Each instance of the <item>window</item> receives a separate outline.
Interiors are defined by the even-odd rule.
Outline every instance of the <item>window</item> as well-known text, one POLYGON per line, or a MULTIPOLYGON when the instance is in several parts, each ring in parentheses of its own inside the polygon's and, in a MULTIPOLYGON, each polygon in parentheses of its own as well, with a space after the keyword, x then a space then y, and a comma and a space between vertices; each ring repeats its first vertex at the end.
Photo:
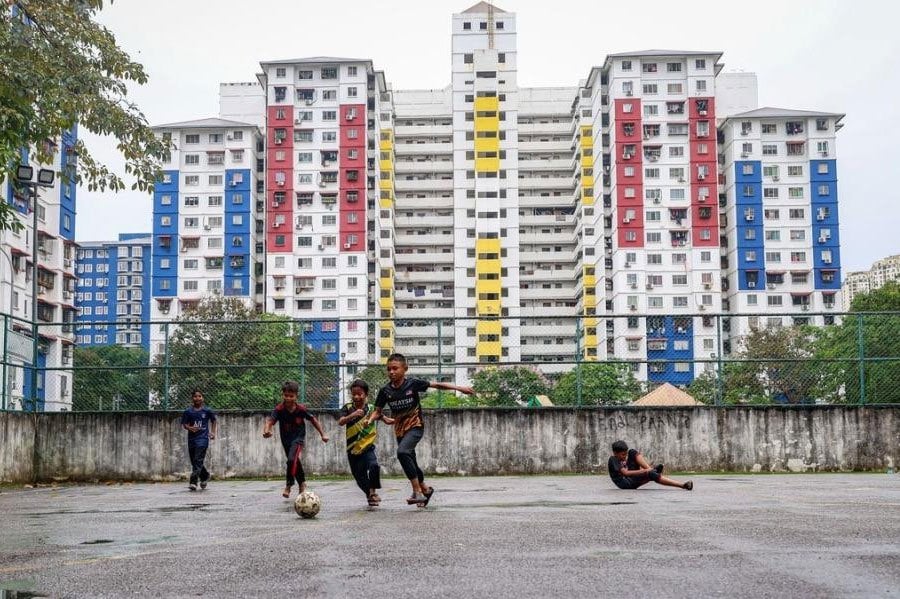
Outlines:
POLYGON ((323 67, 321 70, 321 79, 325 80, 332 79, 337 79, 338 74, 337 73, 337 67, 323 67))
POLYGON ((185 143, 188 144, 199 144, 200 142, 200 138, 199 134, 189 134, 185 136, 185 143))
POLYGON ((696 91, 699 92, 706 92, 707 90, 707 82, 708 81, 700 79, 702 80, 696 80, 695 87, 696 91))
POLYGON ((658 93, 658 88, 657 84, 645 84, 642 86, 643 94, 648 95, 654 95, 658 93))
POLYGON ((356 66, 348 66, 347 71, 348 76, 353 77, 357 76, 358 72, 358 67, 356 66))
POLYGON ((700 70, 705 70, 706 68, 706 60, 704 59, 695 59, 695 69, 700 70))
POLYGON ((654 116, 658 115, 658 105, 654 104, 645 104, 643 107, 643 112, 644 116, 654 116))
POLYGON ((642 73, 657 73, 657 63, 642 63, 642 73))
POLYGON ((198 165, 200 161, 199 160, 199 154, 185 154, 185 165, 198 165))
POLYGON ((796 209, 789 209, 789 218, 793 220, 801 219, 805 219, 805 209, 798 208, 796 209))
POLYGON ((761 126, 761 130, 763 134, 777 134, 777 124, 763 123, 761 126))
POLYGON ((620 65, 622 71, 631 71, 632 69, 632 61, 630 60, 623 60, 620 65))
POLYGON ((195 175, 191 175, 189 176, 185 176, 185 185, 188 186, 198 186, 199 184, 199 176, 195 175))
POLYGON ((303 80, 309 80, 313 79, 313 71, 311 70, 302 70, 298 71, 298 79, 303 80))
POLYGON ((765 156, 773 156, 777 155, 777 145, 773 144, 762 144, 762 154, 765 156))
POLYGON ((223 181, 223 175, 209 175, 208 180, 208 184, 211 186, 217 186, 222 185, 223 181))
POLYGON ((353 86, 351 86, 347 88, 347 95, 349 98, 353 98, 357 97, 357 87, 353 86))
POLYGON ((208 196, 208 207, 217 207, 222 206, 222 201, 223 199, 221 195, 208 196))

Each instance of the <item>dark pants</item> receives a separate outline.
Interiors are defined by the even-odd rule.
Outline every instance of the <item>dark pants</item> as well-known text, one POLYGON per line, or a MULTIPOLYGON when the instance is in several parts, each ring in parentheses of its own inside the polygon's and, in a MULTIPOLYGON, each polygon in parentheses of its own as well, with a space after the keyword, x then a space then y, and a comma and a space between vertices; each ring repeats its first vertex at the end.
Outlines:
POLYGON ((300 461, 304 444, 303 439, 298 438, 289 444, 283 443, 283 448, 287 457, 286 466, 286 487, 291 487, 295 481, 302 486, 305 482, 305 474, 302 465, 300 461))
POLYGON ((193 444, 189 443, 188 447, 190 460, 192 468, 190 479, 190 484, 195 484, 199 481, 205 482, 210 478, 210 474, 205 467, 204 462, 208 446, 207 444, 193 444))
POLYGON ((422 438, 424 432, 422 427, 412 429, 407 432, 398 440, 397 457, 408 480, 418 479, 420 483, 424 482, 424 475, 417 463, 416 458, 415 447, 422 438))
POLYGON ((651 481, 658 481, 661 475, 657 471, 653 470, 648 473, 649 474, 638 476, 626 477, 614 483, 621 489, 636 489, 651 481))
POLYGON ((348 459, 351 471, 359 488, 368 496, 371 491, 381 488, 380 481, 380 467, 377 460, 376 450, 373 446, 361 454, 355 455, 348 453, 348 459))

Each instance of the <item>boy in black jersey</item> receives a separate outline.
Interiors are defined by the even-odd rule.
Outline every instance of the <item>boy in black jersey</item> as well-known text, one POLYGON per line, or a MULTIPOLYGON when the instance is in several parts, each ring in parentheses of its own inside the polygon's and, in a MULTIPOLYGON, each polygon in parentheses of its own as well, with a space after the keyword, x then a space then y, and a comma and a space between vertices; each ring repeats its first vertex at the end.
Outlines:
POLYGON ((415 448, 423 436, 424 430, 420 400, 420 394, 430 388, 458 391, 470 395, 474 393, 472 388, 448 383, 424 381, 420 379, 406 378, 408 367, 406 359, 402 354, 396 353, 389 356, 386 364, 389 381, 378 393, 375 403, 375 410, 366 417, 366 425, 382 416, 382 411, 385 406, 390 407, 394 423, 395 435, 398 441, 397 456, 405 475, 410 481, 413 493, 406 503, 423 507, 427 505, 434 491, 433 487, 426 487, 423 473, 417 464, 415 448))
POLYGON ((266 420, 262 434, 265 439, 271 437, 274 424, 278 421, 281 441, 287 458, 286 473, 286 485, 282 495, 286 498, 290 497, 291 489, 296 479, 301 494, 305 489, 305 476, 300 460, 305 440, 305 421, 309 421, 319 434, 323 442, 327 443, 328 437, 324 432, 318 420, 301 405, 297 403, 299 385, 293 381, 285 381, 282 386, 282 400, 266 420))
POLYGON ((692 481, 681 483, 662 475, 664 465, 651 466, 637 449, 629 449, 624 441, 619 440, 612 444, 613 455, 608 459, 608 472, 614 484, 621 489, 636 489, 651 481, 667 486, 678 487, 689 491, 693 489, 692 481))

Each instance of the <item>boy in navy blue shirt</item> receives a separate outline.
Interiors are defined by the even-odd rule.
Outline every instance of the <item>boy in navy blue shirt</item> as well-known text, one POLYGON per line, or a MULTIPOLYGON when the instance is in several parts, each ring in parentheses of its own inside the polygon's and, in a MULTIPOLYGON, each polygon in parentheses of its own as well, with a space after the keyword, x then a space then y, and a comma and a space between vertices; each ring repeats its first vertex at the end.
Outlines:
POLYGON ((188 431, 188 450, 192 468, 189 484, 190 491, 196 491, 198 481, 201 489, 206 489, 210 475, 204 464, 205 458, 210 440, 215 439, 218 427, 215 413, 204 405, 204 398, 202 392, 198 389, 194 389, 191 394, 192 406, 184 411, 181 420, 182 427, 188 431))
POLYGON ((267 418, 262 432, 264 439, 272 436, 272 432, 275 422, 279 424, 280 437, 287 460, 286 469, 286 485, 282 494, 283 498, 289 498, 293 484, 296 480, 301 494, 305 491, 305 476, 300 460, 304 446, 306 430, 304 421, 309 421, 319 434, 323 442, 327 443, 328 437, 324 432, 318 420, 306 410, 305 406, 297 404, 299 385, 293 381, 285 381, 282 386, 282 400, 267 418))

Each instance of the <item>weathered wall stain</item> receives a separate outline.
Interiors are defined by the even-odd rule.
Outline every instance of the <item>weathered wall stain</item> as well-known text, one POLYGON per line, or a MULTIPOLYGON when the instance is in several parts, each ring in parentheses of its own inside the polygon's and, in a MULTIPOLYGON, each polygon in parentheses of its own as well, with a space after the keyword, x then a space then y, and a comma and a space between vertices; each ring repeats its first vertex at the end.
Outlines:
MULTIPOLYGON (((620 438, 643 450, 653 462, 664 462, 669 469, 687 471, 825 471, 878 470, 899 462, 900 406, 755 406, 751 407, 478 409, 430 411, 426 416, 426 435, 416 451, 426 472, 480 475, 526 473, 604 472, 611 442, 620 438)), ((174 480, 188 475, 185 434, 179 425, 179 413, 143 412, 139 413, 67 413, 45 414, 0 413, 0 482, 23 482, 56 480, 174 480)), ((221 413, 220 438, 212 443, 207 462, 217 477, 280 477, 284 458, 278 438, 266 440, 260 436, 264 413, 221 413)), ((304 463, 308 473, 347 474, 343 430, 330 413, 318 415, 333 441, 324 446, 309 428, 304 463)), ((400 474, 391 428, 379 425, 378 453, 385 472, 400 474)))

